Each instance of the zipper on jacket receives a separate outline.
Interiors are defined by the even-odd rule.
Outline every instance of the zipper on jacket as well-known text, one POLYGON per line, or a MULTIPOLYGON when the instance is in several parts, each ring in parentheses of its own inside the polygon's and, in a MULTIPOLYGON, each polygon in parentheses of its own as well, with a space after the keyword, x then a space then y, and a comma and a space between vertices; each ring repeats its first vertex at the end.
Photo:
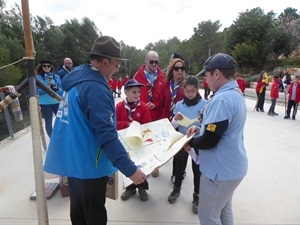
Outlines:
POLYGON ((97 154, 96 161, 96 169, 98 169, 98 164, 101 156, 102 150, 103 149, 99 149, 97 154))

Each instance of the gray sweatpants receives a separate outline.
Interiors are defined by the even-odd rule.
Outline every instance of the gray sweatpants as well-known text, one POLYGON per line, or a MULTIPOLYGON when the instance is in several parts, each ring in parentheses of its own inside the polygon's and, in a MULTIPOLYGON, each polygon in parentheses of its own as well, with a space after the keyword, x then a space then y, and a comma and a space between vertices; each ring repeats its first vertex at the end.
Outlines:
POLYGON ((211 180, 202 173, 200 180, 199 205, 198 210, 198 214, 199 220, 201 225, 233 225, 234 223, 233 219, 232 204, 232 200, 233 194, 235 190, 242 180, 242 179, 237 180, 225 181, 219 181, 217 177, 213 180, 211 180))

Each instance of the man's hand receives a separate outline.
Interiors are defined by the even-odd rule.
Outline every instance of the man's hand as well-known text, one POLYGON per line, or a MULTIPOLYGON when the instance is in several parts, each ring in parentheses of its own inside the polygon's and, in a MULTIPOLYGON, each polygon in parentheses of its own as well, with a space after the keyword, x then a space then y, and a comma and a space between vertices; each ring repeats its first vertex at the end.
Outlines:
POLYGON ((186 134, 188 138, 189 137, 193 134, 198 134, 200 131, 200 127, 196 126, 192 126, 187 130, 186 134))
POLYGON ((133 175, 129 177, 133 182, 136 185, 143 183, 146 179, 147 181, 147 176, 139 169, 137 169, 133 175))

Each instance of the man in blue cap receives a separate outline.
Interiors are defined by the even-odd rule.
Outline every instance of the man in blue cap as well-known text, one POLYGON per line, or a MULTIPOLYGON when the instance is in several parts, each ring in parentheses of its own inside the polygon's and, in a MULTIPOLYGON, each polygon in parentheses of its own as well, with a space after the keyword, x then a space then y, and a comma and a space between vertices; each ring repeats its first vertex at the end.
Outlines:
POLYGON ((235 190, 247 173, 248 166, 248 162, 244 144, 244 137, 243 133, 245 124, 247 111, 244 97, 240 90, 238 85, 234 78, 236 71, 237 63, 230 55, 219 53, 207 59, 200 74, 206 76, 208 85, 214 93, 204 108, 202 120, 203 120, 201 128, 194 126, 188 129, 187 134, 189 136, 194 133, 200 133, 200 136, 192 139, 185 148, 188 152, 191 147, 199 150, 200 169, 201 173, 199 199, 198 216, 201 224, 220 224, 233 225, 232 198, 235 190))

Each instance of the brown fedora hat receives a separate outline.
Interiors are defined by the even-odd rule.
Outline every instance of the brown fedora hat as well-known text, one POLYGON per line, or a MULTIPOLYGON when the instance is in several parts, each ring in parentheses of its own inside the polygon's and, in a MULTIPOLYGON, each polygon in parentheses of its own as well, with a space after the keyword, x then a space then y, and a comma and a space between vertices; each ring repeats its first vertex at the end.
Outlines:
POLYGON ((98 38, 97 38, 94 43, 91 51, 90 54, 102 56, 110 58, 113 58, 125 61, 129 61, 130 60, 121 58, 121 50, 120 45, 113 37, 107 36, 102 36, 98 38))

